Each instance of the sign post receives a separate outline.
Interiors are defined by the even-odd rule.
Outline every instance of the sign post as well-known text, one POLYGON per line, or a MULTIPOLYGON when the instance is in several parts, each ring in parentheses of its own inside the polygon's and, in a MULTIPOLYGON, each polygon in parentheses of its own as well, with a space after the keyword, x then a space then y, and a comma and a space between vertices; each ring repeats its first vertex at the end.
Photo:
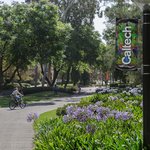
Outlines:
POLYGON ((150 7, 149 5, 145 5, 144 7, 143 14, 143 143, 147 150, 150 150, 150 7))
POLYGON ((116 19, 116 68, 120 70, 136 70, 137 68, 137 64, 138 46, 138 20, 136 19, 116 19))

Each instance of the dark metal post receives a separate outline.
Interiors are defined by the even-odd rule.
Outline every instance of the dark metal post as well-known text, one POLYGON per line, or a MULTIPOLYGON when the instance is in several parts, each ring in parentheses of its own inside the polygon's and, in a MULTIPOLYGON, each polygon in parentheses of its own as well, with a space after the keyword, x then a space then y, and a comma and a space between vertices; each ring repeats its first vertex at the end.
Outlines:
POLYGON ((144 7, 143 14, 143 143, 144 147, 147 147, 147 150, 150 150, 150 7, 147 3, 144 7))

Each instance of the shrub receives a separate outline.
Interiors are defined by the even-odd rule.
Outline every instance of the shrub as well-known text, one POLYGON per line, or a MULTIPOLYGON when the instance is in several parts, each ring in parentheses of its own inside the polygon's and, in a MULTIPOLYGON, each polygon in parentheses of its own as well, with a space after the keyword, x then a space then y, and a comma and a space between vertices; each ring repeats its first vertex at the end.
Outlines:
POLYGON ((13 84, 9 84, 4 87, 1 89, 4 90, 13 89, 15 86, 13 84))
POLYGON ((56 113, 56 115, 61 116, 66 115, 66 108, 71 105, 76 106, 82 107, 87 106, 91 103, 87 100, 89 98, 83 98, 80 103, 76 103, 78 104, 73 103, 67 104, 62 107, 57 108, 56 113))
POLYGON ((107 101, 108 97, 109 94, 103 94, 105 95, 101 94, 96 94, 90 98, 90 102, 92 103, 96 103, 96 102, 100 101, 104 102, 107 101))
POLYGON ((110 87, 118 87, 118 84, 117 83, 114 83, 110 84, 110 87))
POLYGON ((131 121, 124 121, 111 119, 111 118, 104 122, 104 121, 97 122, 97 121, 90 120, 86 122, 81 122, 83 123, 76 121, 70 122, 66 124, 64 123, 63 122, 61 118, 58 119, 48 120, 46 122, 42 122, 38 127, 38 131, 35 136, 35 150, 47 150, 49 149, 54 150, 58 149, 58 150, 62 149, 69 150, 78 149, 82 149, 89 150, 87 149, 96 150, 107 149, 124 150, 131 149, 133 150, 142 149, 142 139, 140 131, 141 127, 142 126, 137 124, 139 123, 129 120, 131 121))
POLYGON ((57 108, 56 113, 57 116, 61 116, 66 115, 66 106, 62 107, 57 108))
POLYGON ((89 98, 82 100, 82 104, 70 104, 58 109, 59 114, 65 114, 64 116, 56 119, 50 119, 42 122, 37 125, 37 129, 34 142, 35 144, 35 150, 49 150, 47 149, 55 150, 59 150, 63 149, 67 150, 82 149, 89 150, 87 149, 94 150, 114 149, 117 150, 128 150, 126 149, 135 150, 142 149, 142 133, 141 135, 142 127, 142 108, 141 106, 142 96, 130 96, 122 97, 117 94, 113 95, 109 94, 100 95, 102 94, 97 94, 89 98), (92 101, 92 104, 87 104, 92 101))

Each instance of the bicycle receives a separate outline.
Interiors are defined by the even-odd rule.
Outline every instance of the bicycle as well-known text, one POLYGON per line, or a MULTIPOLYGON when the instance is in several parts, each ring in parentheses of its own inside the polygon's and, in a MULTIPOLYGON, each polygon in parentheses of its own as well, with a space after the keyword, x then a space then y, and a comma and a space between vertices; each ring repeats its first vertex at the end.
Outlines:
POLYGON ((9 108, 12 110, 16 108, 14 107, 20 106, 21 110, 22 109, 26 107, 26 102, 22 99, 22 95, 18 100, 15 98, 16 97, 11 94, 10 97, 11 95, 11 101, 9 103, 9 108))

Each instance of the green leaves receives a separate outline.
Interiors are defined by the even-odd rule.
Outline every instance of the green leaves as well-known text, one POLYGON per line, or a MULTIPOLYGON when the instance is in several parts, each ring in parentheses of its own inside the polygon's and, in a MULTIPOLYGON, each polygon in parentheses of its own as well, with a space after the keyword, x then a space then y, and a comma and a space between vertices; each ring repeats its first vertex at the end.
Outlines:
MULTIPOLYGON (((135 98, 134 96, 130 96, 129 102, 124 96, 125 102, 119 101, 120 98, 118 94, 114 96, 118 96, 118 100, 113 101, 108 98, 109 95, 103 95, 103 97, 97 95, 97 97, 92 97, 104 102, 100 104, 102 106, 109 107, 111 110, 116 109, 114 110, 127 111, 126 107, 132 111, 134 117, 128 120, 119 120, 121 119, 116 120, 115 118, 111 117, 104 121, 97 121, 94 119, 90 119, 85 122, 79 122, 75 120, 65 123, 63 122, 61 116, 60 118, 44 121, 39 125, 37 132, 38 135, 35 140, 35 150, 40 150, 39 145, 43 145, 43 147, 48 149, 50 145, 59 150, 60 149, 73 150, 71 149, 100 150, 108 149, 113 150, 119 150, 134 149, 132 150, 142 149, 142 136, 141 132, 142 128, 142 123, 138 121, 141 117, 142 111, 141 113, 140 107, 141 97, 136 97, 137 99, 138 105, 131 102, 135 98), (94 132, 90 132, 93 128, 95 129, 94 132), (41 132, 42 129, 42 134, 41 132)), ((41 146, 41 150, 42 150, 42 146, 41 146)), ((81 106, 84 107, 84 105, 81 106)))
MULTIPOLYGON (((38 3, 24 4, 15 3, 11 6, 7 5, 1 5, 0 8, 0 55, 4 56, 1 58, 0 69, 0 76, 2 77, 3 70, 5 70, 5 61, 8 65, 12 65, 18 69, 16 70, 21 70, 25 71, 32 61, 38 61, 42 65, 47 63, 51 63, 53 60, 55 66, 57 70, 61 69, 56 66, 62 66, 64 59, 64 50, 67 42, 70 37, 70 30, 72 29, 69 24, 65 24, 60 21, 59 22, 58 8, 47 0, 43 0, 38 3)), ((0 87, 4 79, 1 77, 0 87)))

